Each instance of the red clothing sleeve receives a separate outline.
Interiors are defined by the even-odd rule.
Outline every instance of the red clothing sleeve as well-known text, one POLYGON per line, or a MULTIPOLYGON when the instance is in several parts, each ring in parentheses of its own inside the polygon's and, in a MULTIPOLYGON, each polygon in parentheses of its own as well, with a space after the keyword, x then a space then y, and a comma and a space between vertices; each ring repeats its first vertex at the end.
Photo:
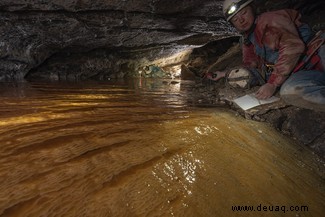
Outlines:
POLYGON ((243 61, 243 66, 249 68, 255 68, 257 66, 258 58, 256 54, 255 53, 254 45, 253 44, 245 45, 245 43, 242 47, 243 61))
POLYGON ((280 10, 278 11, 268 12, 263 14, 257 18, 257 22, 255 32, 257 42, 279 52, 279 57, 274 66, 273 71, 269 80, 268 79, 268 83, 274 84, 280 86, 286 79, 290 74, 296 65, 301 55, 305 50, 305 46, 304 42, 300 38, 297 29, 301 24, 299 20, 300 16, 298 12, 294 10, 280 10))

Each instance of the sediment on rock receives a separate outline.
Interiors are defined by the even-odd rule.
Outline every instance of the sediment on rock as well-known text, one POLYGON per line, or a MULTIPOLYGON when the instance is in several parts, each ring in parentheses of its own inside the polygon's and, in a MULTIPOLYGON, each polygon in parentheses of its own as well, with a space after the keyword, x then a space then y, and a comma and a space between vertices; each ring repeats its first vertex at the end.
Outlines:
MULTIPOLYGON (((308 147, 319 156, 325 159, 325 112, 319 112, 307 109, 300 108, 286 104, 283 100, 277 102, 256 107, 245 111, 238 107, 232 100, 249 93, 254 93, 258 87, 254 87, 250 89, 237 89, 230 86, 226 85, 226 81, 222 79, 216 82, 205 79, 198 81, 203 83, 197 86, 197 92, 199 96, 200 102, 209 102, 216 105, 225 105, 234 110, 240 115, 251 120, 267 122, 282 133, 295 139, 300 144, 308 147)), ((221 52, 219 56, 214 54, 219 51, 215 45, 208 44, 207 46, 193 52, 194 53, 205 53, 205 55, 210 56, 210 61, 204 62, 204 65, 198 65, 198 61, 196 56, 193 56, 192 61, 189 65, 193 71, 199 71, 203 72, 207 71, 225 70, 229 70, 234 67, 238 67, 241 60, 240 46, 236 42, 236 38, 232 39, 227 39, 228 43, 234 44, 225 52, 221 52)))

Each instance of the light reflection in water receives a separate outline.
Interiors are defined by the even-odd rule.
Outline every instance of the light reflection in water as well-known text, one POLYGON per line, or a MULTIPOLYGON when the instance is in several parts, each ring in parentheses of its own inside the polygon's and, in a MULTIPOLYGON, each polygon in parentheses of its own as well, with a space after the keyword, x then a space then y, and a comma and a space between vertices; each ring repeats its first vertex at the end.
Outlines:
MULTIPOLYGON (((122 84, 59 84, 25 84, 21 86, 11 86, 1 89, 0 128, 0 216, 190 216, 234 216, 231 205, 309 205, 309 212, 267 212, 266 216, 321 216, 325 211, 325 203, 324 164, 306 148, 298 146, 263 123, 248 121, 222 109, 189 107, 187 102, 191 84, 185 83, 152 82, 141 80, 141 87, 132 82, 129 86, 122 84)), ((262 216, 266 213, 244 212, 245 216, 262 216)))

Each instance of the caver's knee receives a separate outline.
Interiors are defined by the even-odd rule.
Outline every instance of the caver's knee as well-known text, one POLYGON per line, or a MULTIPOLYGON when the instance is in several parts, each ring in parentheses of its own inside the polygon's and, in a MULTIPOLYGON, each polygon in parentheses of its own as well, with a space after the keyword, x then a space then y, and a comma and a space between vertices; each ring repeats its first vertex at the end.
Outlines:
POLYGON ((280 91, 280 96, 295 96, 295 97, 303 95, 305 92, 305 86, 301 85, 293 85, 290 83, 285 83, 281 86, 280 91))
POLYGON ((300 107, 304 108, 317 110, 321 111, 325 111, 325 73, 321 71, 313 70, 309 71, 301 71, 297 72, 289 77, 283 84, 280 89, 280 93, 281 97, 286 103, 300 107))

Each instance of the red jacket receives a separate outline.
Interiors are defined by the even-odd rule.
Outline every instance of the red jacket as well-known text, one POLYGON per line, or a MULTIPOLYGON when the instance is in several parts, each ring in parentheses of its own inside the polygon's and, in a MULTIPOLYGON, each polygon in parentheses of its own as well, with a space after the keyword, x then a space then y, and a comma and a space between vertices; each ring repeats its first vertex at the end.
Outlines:
MULTIPOLYGON (((301 26, 300 15, 297 11, 288 9, 286 10, 281 10, 263 13, 256 18, 254 33, 256 43, 261 47, 265 46, 274 51, 278 51, 278 59, 274 64, 272 74, 267 82, 279 86, 283 83, 294 69, 303 53, 305 53, 306 45, 300 37, 297 28, 301 26)), ((243 45, 243 62, 246 67, 255 67, 261 64, 263 60, 255 54, 254 44, 250 44, 248 45, 243 45)))

